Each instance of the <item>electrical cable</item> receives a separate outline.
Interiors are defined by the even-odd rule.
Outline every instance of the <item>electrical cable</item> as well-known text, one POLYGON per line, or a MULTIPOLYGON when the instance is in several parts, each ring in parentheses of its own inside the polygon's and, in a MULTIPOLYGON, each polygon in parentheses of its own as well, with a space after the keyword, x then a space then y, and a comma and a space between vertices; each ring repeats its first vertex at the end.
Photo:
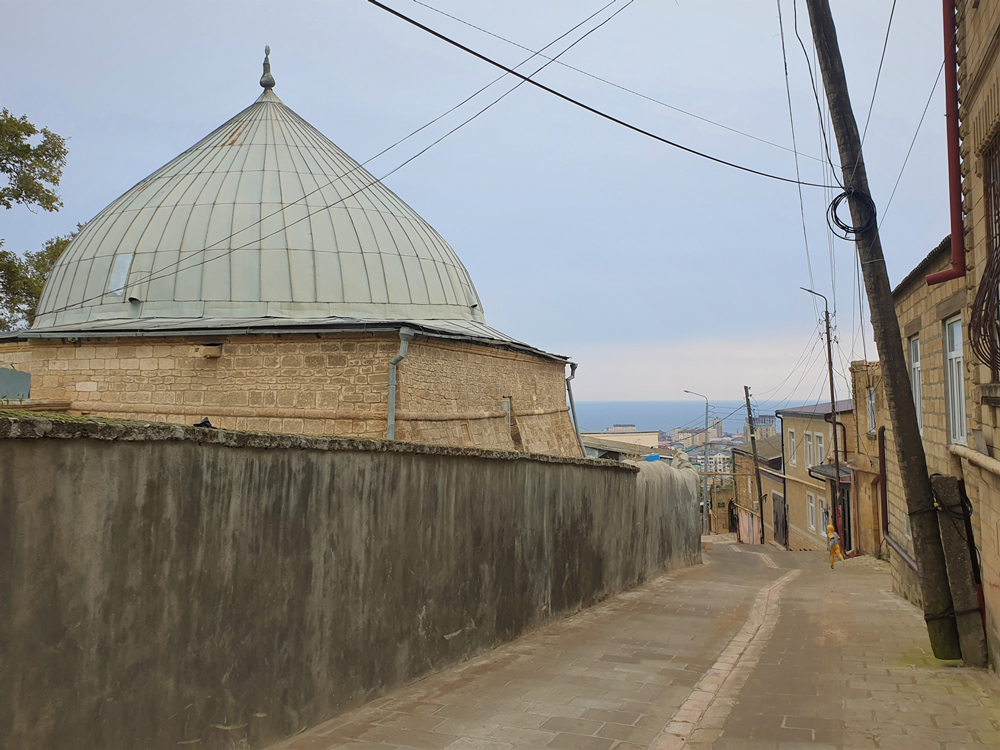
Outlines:
POLYGON ((882 218, 879 224, 879 228, 884 223, 885 217, 898 187, 902 176, 911 154, 916 140, 921 128, 944 69, 944 62, 942 62, 929 95, 906 155, 890 196, 882 213, 882 218))
MULTIPOLYGON (((881 74, 885 58, 890 33, 896 5, 896 0, 893 0, 884 40, 883 47, 867 116, 861 139, 861 147, 863 148, 867 133, 876 97, 881 74)), ((852 171, 852 181, 860 160, 861 153, 860 150, 852 171)))
MULTIPOLYGON (((801 180, 792 103, 790 88, 788 65, 781 7, 781 0, 777 0, 777 7, 786 93, 794 158, 796 179, 801 180)), ((804 201, 801 183, 797 187, 800 216, 809 280, 809 287, 813 288, 815 284, 813 273, 804 208, 804 201)), ((817 301, 813 298, 814 307, 818 315, 817 301)))
MULTIPOLYGON (((842 191, 831 203, 827 213, 828 224, 832 233, 841 239, 854 241, 876 228, 876 210, 874 202, 867 194, 850 186, 843 185, 837 177, 829 146, 829 138, 823 120, 824 115, 812 66, 803 40, 798 30, 797 19, 797 0, 793 0, 793 22, 795 33, 806 60, 811 85, 820 120, 824 150, 832 172, 831 176, 838 184, 842 191), (840 219, 836 211, 844 200, 854 200, 860 203, 863 217, 861 225, 851 225, 840 219)), ((862 153, 859 151, 858 161, 862 153)))
MULTIPOLYGON (((236 251, 258 243, 316 214, 330 209, 380 183, 480 116, 526 82, 522 80, 498 98, 409 158, 404 161, 389 172, 334 202, 320 207, 270 233, 243 245, 230 248, 221 254, 183 267, 179 265, 190 258, 180 259, 130 283, 135 284, 147 283, 173 274, 168 272, 172 270, 178 271, 189 270, 226 257, 236 251)), ((198 251, 203 253, 274 216, 282 213, 287 208, 360 170, 367 164, 386 153, 462 106, 507 76, 506 72, 492 81, 464 100, 433 120, 398 141, 343 175, 335 178, 275 211, 198 251)), ((612 0, 542 49, 546 49, 557 43, 608 8, 619 0, 612 0)), ((635 0, 629 0, 624 6, 578 39, 556 56, 560 56, 607 23, 635 0)), ((58 313, 105 297, 107 292, 58 308, 44 311, 48 314, 58 313)), ((535 75, 556 60, 551 59, 531 74, 535 75)), ((537 53, 517 66, 521 67, 535 57, 537 53)))
POLYGON ((664 144, 710 161, 742 171, 778 181, 812 187, 826 188, 830 186, 824 184, 805 182, 761 171, 725 160, 660 136, 586 104, 581 101, 528 77, 505 65, 431 28, 376 0, 366 0, 378 7, 423 31, 493 66, 505 71, 554 96, 611 122, 664 144))
MULTIPOLYGON (((591 73, 559 60, 558 65, 625 92, 697 120, 782 150, 791 152, 799 156, 821 162, 821 158, 797 151, 782 145, 698 115, 591 73)), ((526 51, 533 51, 528 47, 520 44, 512 40, 446 12, 419 0, 412 0, 417 4, 443 16, 511 45, 526 51)))
MULTIPOLYGON (((823 110, 818 93, 817 85, 811 62, 803 40, 799 33, 798 27, 797 0, 792 0, 793 8, 793 24, 794 32, 804 56, 806 63, 813 94, 820 120, 822 129, 822 114, 823 110)), ((824 128, 823 131, 823 146, 827 161, 833 171, 834 179, 836 179, 836 168, 833 163, 829 145, 829 140, 824 128)), ((843 188, 844 186, 837 180, 837 186, 843 188)))

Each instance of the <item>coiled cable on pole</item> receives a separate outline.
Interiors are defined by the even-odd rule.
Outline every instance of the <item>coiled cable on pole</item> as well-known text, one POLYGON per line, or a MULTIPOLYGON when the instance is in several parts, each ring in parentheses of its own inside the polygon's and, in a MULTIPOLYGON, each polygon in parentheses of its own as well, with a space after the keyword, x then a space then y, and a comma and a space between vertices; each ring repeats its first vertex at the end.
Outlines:
POLYGON ((869 195, 852 187, 846 187, 831 203, 827 212, 828 224, 832 233, 839 238, 850 241, 855 240, 875 230, 877 225, 877 209, 873 200, 869 195), (841 219, 838 213, 839 208, 845 200, 852 200, 860 204, 865 218, 860 225, 849 224, 841 219))

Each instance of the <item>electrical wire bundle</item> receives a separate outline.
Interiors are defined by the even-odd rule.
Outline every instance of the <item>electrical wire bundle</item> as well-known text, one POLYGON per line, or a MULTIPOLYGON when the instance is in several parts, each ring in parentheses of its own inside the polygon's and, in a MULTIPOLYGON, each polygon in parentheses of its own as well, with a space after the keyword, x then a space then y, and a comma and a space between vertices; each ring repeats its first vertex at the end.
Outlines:
POLYGON ((877 209, 873 200, 869 195, 852 187, 847 187, 832 200, 827 212, 827 219, 831 232, 836 236, 844 240, 856 240, 874 231, 877 226, 877 209), (840 218, 838 211, 843 202, 852 200, 860 205, 864 218, 861 224, 857 225, 849 224, 840 218))

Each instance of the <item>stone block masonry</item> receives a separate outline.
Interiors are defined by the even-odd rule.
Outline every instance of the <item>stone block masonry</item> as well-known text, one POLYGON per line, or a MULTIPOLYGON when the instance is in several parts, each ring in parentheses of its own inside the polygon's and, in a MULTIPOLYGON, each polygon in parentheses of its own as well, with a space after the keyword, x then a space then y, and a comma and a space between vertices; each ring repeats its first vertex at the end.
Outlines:
MULTIPOLYGON (((112 417, 190 425, 207 416, 214 425, 230 429, 379 438, 386 437, 389 360, 399 352, 399 338, 391 332, 360 334, 330 332, 318 334, 249 334, 202 337, 80 339, 69 344, 60 339, 36 339, 0 344, 0 364, 32 373, 31 400, 70 401, 70 414, 112 417)), ((431 444, 533 452, 574 457, 582 456, 566 406, 564 362, 498 346, 417 336, 398 369, 397 438, 431 444), (509 398, 519 424, 521 444, 515 446, 504 405, 509 398)))
POLYGON ((4 689, 0 693, 0 748, 105 748, 163 750, 191 744, 205 749, 228 748, 245 739, 258 748, 442 667, 508 640, 569 612, 636 585, 657 572, 700 560, 697 474, 658 464, 625 465, 591 460, 383 441, 253 433, 120 421, 0 412, 0 652, 4 689))

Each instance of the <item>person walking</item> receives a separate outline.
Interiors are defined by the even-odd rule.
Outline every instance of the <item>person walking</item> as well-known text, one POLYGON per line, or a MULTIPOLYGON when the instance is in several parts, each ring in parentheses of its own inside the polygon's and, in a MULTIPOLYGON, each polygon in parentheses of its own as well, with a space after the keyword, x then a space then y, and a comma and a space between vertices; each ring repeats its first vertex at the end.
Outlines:
POLYGON ((828 547, 830 559, 830 567, 834 570, 835 559, 845 560, 841 549, 840 538, 834 526, 831 524, 827 526, 828 547))

